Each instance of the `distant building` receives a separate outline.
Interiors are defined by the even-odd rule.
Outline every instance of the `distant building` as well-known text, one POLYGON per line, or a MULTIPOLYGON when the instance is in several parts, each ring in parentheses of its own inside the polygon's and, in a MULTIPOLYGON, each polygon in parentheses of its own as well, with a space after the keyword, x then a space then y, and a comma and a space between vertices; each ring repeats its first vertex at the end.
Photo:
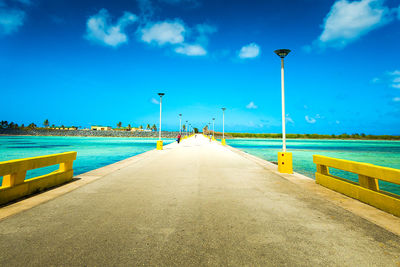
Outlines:
POLYGON ((72 126, 66 127, 68 130, 78 130, 78 127, 72 126))
POLYGON ((78 127, 74 126, 52 126, 48 128, 51 128, 49 129, 60 130, 78 130, 78 127))
POLYGON ((108 126, 91 126, 91 130, 100 131, 107 131, 112 130, 112 127, 108 126))
POLYGON ((131 128, 130 132, 131 131, 134 132, 138 131, 143 132, 151 132, 151 130, 144 129, 138 128, 131 128))
POLYGON ((120 128, 116 128, 113 130, 122 131, 129 131, 132 129, 128 127, 118 127, 120 128))

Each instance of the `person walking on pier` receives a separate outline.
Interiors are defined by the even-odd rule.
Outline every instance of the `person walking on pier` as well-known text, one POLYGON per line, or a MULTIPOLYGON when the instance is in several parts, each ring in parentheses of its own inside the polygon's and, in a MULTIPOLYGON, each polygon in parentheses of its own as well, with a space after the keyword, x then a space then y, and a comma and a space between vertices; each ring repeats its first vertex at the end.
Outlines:
POLYGON ((177 138, 177 142, 179 145, 181 138, 181 134, 178 134, 177 138))

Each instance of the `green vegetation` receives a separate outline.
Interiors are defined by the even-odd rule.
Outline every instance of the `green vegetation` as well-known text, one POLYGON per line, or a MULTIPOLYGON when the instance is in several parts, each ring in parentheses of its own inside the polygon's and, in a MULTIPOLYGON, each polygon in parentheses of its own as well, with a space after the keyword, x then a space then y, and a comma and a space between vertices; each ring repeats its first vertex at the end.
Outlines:
MULTIPOLYGON (((287 134, 286 137, 292 139, 348 139, 369 140, 400 140, 400 136, 392 135, 367 135, 363 133, 361 134, 356 133, 354 134, 348 134, 344 133, 339 135, 331 134, 333 135, 310 134, 287 134)), ((282 134, 272 133, 264 133, 260 134, 254 133, 226 133, 235 138, 282 138, 282 134)))

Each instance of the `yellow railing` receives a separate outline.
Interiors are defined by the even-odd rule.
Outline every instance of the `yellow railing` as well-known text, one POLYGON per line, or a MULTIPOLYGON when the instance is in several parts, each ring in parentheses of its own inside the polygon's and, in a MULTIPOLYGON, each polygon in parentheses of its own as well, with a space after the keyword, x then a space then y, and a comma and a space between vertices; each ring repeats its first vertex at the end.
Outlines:
POLYGON ((73 174, 73 162, 76 158, 78 152, 67 152, 63 153, 36 157, 0 162, 0 177, 3 176, 3 181, 0 190, 0 205, 4 204, 30 194, 42 191, 46 189, 72 180, 73 174), (59 164, 59 169, 51 173, 26 180, 25 179, 27 171, 30 170, 49 166, 59 164))
POLYGON ((384 181, 395 184, 400 185, 400 170, 396 169, 378 166, 376 165, 351 161, 332 158, 318 155, 313 155, 313 162, 317 165, 316 180, 317 183, 338 192, 359 200, 370 205, 400 217, 400 196, 379 189, 379 181, 384 181), (334 176, 329 173, 329 167, 358 174, 358 183, 338 177, 334 176))

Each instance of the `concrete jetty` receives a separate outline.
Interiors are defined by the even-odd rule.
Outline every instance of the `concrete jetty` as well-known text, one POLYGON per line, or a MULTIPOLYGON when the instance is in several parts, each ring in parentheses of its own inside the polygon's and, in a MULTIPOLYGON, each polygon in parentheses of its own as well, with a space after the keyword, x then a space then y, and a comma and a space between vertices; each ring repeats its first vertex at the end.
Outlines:
POLYGON ((304 178, 293 175, 280 175, 266 162, 207 139, 200 135, 164 147, 162 151, 154 150, 106 167, 78 176, 79 180, 58 188, 5 207, 0 210, 0 266, 46 266, 50 265, 81 266, 143 266, 314 266, 318 265, 339 266, 400 266, 400 237, 396 233, 400 226, 398 218, 319 186, 304 178), (380 225, 373 220, 380 216, 384 222, 380 225), (26 203, 31 209, 22 208, 26 203), (7 216, 1 216, 2 212, 7 212, 7 216))

